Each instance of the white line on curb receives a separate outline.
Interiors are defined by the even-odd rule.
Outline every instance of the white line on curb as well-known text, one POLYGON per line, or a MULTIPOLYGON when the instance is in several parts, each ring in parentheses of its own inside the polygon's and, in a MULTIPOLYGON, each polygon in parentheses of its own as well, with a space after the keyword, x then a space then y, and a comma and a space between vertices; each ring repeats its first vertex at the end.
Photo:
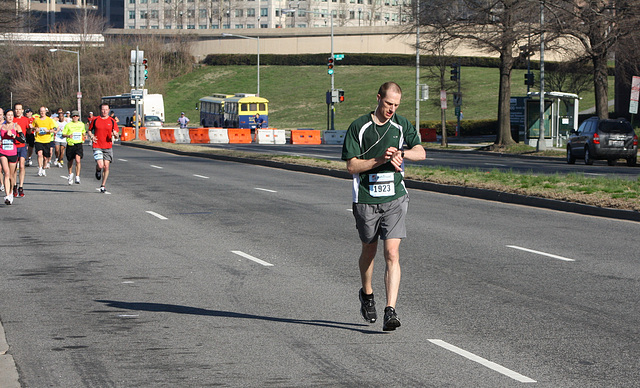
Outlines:
POLYGON ((145 212, 156 217, 160 219, 161 220, 165 220, 169 219, 159 214, 152 211, 147 211, 145 212))
POLYGON ((523 383, 534 383, 537 381, 513 371, 500 365, 457 347, 439 339, 430 339, 428 340, 436 345, 462 356, 472 361, 476 362, 497 372, 523 383))
POLYGON ((512 245, 507 245, 507 247, 524 251, 549 257, 564 261, 576 261, 573 259, 567 258, 560 256, 543 252, 542 252, 521 247, 512 245))
POLYGON ((253 261, 264 266, 273 266, 273 264, 267 262, 252 256, 241 251, 232 251, 232 253, 236 254, 243 257, 253 261))

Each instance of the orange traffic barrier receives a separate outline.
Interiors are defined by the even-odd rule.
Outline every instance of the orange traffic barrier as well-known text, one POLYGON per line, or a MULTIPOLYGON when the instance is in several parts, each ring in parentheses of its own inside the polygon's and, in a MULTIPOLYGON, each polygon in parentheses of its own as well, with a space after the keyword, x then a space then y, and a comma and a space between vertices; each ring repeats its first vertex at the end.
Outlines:
POLYGON ((140 140, 147 141, 146 132, 146 127, 139 127, 139 132, 138 136, 140 140))
POLYGON ((228 131, 229 143, 251 143, 252 141, 251 133, 251 129, 247 128, 242 129, 236 128, 231 128, 226 131, 228 131))
POLYGON ((203 144, 207 144, 210 142, 209 133, 209 129, 207 128, 190 128, 189 130, 190 142, 193 143, 203 144))
POLYGON ((321 144, 321 139, 320 132, 322 131, 316 130, 291 130, 291 144, 321 144))
POLYGON ((122 130, 121 137, 120 135, 121 141, 129 141, 135 139, 135 128, 131 127, 123 127, 122 130))
POLYGON ((160 133, 162 142, 176 143, 174 129, 166 129, 162 128, 164 129, 160 129, 160 133))

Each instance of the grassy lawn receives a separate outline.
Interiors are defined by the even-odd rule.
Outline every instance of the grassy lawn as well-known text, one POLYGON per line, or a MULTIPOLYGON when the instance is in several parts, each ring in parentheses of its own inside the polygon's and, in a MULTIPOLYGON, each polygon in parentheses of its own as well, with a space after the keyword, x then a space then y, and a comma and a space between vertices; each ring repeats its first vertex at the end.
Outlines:
MULTIPOLYGON (((269 126, 282 129, 308 128, 327 129, 327 106, 325 102, 325 92, 331 88, 331 79, 324 66, 260 66, 260 95, 270 100, 269 126)), ((385 81, 392 80, 398 83, 403 89, 404 100, 397 112, 411 120, 415 120, 415 68, 404 66, 341 66, 337 64, 334 84, 345 91, 345 102, 336 105, 335 129, 345 129, 357 117, 375 108, 377 88, 385 81)), ((195 107, 199 98, 215 93, 255 93, 257 88, 256 66, 204 66, 187 75, 175 79, 170 82, 165 95, 165 115, 169 124, 177 120, 181 111, 185 112, 194 124, 199 122, 199 114, 195 107)), ((499 76, 498 69, 462 67, 463 110, 465 119, 495 119, 497 115, 498 89, 499 76)), ((423 78, 420 82, 430 84, 430 100, 420 103, 420 120, 440 120, 438 81, 423 78)), ((524 81, 525 70, 514 70, 512 74, 512 96, 526 96, 524 81)), ((594 97, 591 91, 581 96, 580 110, 593 107, 594 97)), ((424 78, 430 74, 428 68, 421 68, 421 74, 424 78)), ((454 119, 453 109, 447 109, 447 119, 454 119)), ((613 96, 613 77, 610 81, 610 95, 613 96)), ((448 106, 453 107, 452 98, 449 94, 448 106)), ((448 82, 453 89, 454 82, 448 82)))

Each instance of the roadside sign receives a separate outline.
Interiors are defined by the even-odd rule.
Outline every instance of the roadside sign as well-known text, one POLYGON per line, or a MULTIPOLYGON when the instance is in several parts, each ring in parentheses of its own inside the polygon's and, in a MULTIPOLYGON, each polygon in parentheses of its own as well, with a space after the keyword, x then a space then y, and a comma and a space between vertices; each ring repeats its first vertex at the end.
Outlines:
POLYGON ((335 60, 342 60, 344 58, 344 54, 335 54, 334 57, 335 60))
POLYGON ((82 98, 82 93, 81 92, 77 92, 77 98, 80 99, 82 98))
POLYGON ((638 108, 640 96, 640 76, 633 76, 632 80, 631 93, 630 104, 629 109, 629 113, 634 114, 638 114, 638 108))

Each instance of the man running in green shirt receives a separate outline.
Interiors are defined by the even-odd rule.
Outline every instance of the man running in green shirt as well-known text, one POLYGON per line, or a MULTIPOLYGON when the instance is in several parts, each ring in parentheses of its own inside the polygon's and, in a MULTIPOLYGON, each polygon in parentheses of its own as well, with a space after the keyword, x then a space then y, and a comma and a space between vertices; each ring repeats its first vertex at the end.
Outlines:
POLYGON ((374 111, 355 120, 349 127, 345 137, 341 158, 347 162, 347 171, 353 175, 353 211, 362 246, 359 262, 362 287, 359 292, 361 304, 361 314, 366 321, 373 323, 377 320, 372 284, 373 266, 379 239, 384 240, 384 254, 386 265, 384 280, 385 284, 387 302, 384 312, 383 331, 392 331, 401 325, 395 310, 401 274, 399 260, 399 248, 401 240, 406 237, 405 220, 409 199, 403 182, 404 172, 404 159, 417 161, 425 159, 425 151, 420 142, 420 137, 413 125, 405 118, 396 114, 402 95, 399 85, 393 82, 387 82, 380 87, 377 95, 378 105, 374 111))
POLYGON ((71 112, 72 121, 66 124, 63 130, 63 136, 67 141, 66 156, 68 163, 68 184, 72 185, 74 181, 74 177, 72 172, 73 160, 76 164, 75 183, 80 185, 81 160, 83 156, 83 144, 85 140, 85 135, 86 131, 85 126, 80 120, 79 113, 76 109, 71 112))

